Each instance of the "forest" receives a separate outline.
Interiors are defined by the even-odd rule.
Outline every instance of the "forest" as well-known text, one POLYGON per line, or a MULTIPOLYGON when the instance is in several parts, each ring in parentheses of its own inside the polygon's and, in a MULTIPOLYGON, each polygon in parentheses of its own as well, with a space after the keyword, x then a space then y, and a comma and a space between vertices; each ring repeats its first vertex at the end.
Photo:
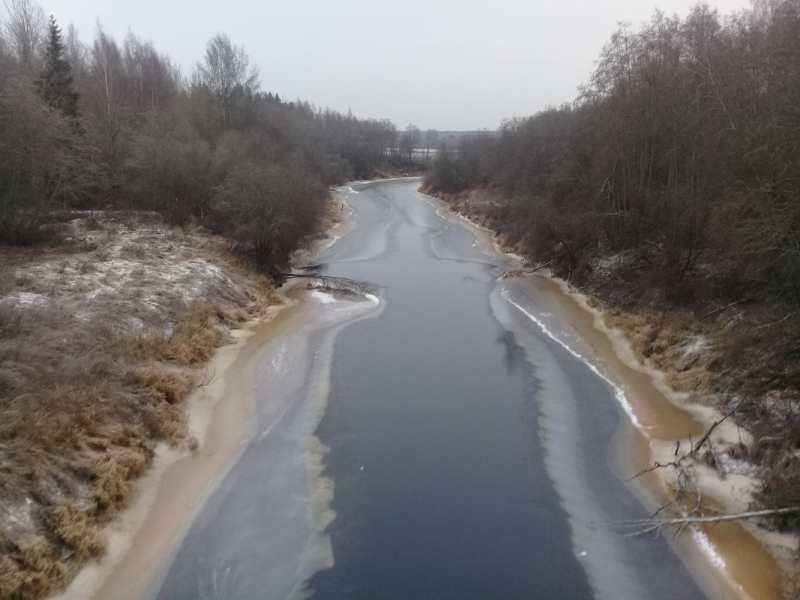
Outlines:
POLYGON ((209 40, 204 57, 187 76, 150 43, 131 33, 119 43, 98 27, 91 44, 83 44, 72 25, 65 31, 32 0, 11 0, 3 17, 0 44, 0 242, 7 245, 30 245, 54 233, 60 220, 69 219, 72 211, 109 208, 154 211, 175 226, 195 221, 235 241, 240 251, 267 273, 283 270, 292 251, 319 231, 320 208, 331 185, 376 175, 376 169, 407 169, 413 166, 411 152, 420 132, 412 126, 401 132, 388 120, 366 120, 315 107, 305 101, 288 101, 261 89, 260 75, 243 48, 221 33, 209 40))
MULTIPOLYGON (((526 257, 534 268, 547 267, 610 309, 605 321, 626 331, 642 361, 649 360, 669 372, 671 387, 726 409, 737 406, 735 418, 753 430, 755 442, 739 450, 739 457, 758 463, 763 483, 756 501, 761 508, 800 506, 800 429, 796 416, 800 407, 800 2, 796 0, 758 0, 751 9, 723 17, 705 3, 697 4, 684 19, 659 12, 639 28, 621 24, 602 50, 589 79, 573 102, 541 111, 531 117, 504 121, 498 132, 473 134, 441 149, 424 183, 428 191, 446 198, 454 208, 495 230, 503 244, 526 257), (681 350, 693 341, 708 346, 701 359, 691 362, 681 350)), ((795 515, 775 519, 778 525, 797 529, 800 523, 795 515)))

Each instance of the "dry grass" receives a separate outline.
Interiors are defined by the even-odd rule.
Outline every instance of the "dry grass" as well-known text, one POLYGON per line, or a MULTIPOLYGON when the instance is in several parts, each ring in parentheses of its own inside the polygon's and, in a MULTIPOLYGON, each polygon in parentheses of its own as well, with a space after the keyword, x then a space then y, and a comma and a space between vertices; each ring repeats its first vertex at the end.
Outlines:
POLYGON ((57 591, 65 586, 71 578, 69 569, 49 540, 42 536, 37 536, 19 544, 16 556, 0 555, 0 581, 4 585, 0 590, 1 597, 11 600, 21 600, 31 598, 40 598, 57 591))
POLYGON ((85 564, 90 558, 104 555, 106 548, 106 543, 98 525, 93 519, 89 511, 80 509, 72 501, 65 501, 54 511, 52 529, 56 537, 74 552, 74 559, 79 564, 85 564))
MULTIPOLYGON (((707 403, 727 411, 742 398, 746 399, 732 419, 751 434, 753 440, 747 445, 741 442, 723 451, 730 458, 752 466, 759 479, 754 495, 753 510, 800 506, 800 356, 800 324, 797 320, 779 319, 773 315, 786 311, 773 311, 766 307, 749 307, 742 311, 696 315, 687 311, 631 314, 618 309, 605 310, 604 319, 607 326, 618 329, 629 341, 638 359, 651 364, 666 373, 666 381, 675 391, 691 393, 691 401, 707 403)), ((791 513, 778 515, 764 520, 764 525, 783 531, 800 532, 800 515, 791 513)), ((786 597, 800 598, 797 581, 800 562, 800 553, 795 563, 787 566, 785 579, 786 597)), ((724 476, 724 466, 717 464, 715 453, 707 451, 703 458, 724 476)))
POLYGON ((645 312, 634 315, 619 309, 610 309, 603 312, 604 323, 610 328, 619 330, 630 343, 632 349, 640 362, 651 364, 665 373, 667 382, 675 391, 706 393, 711 391, 716 381, 715 376, 711 369, 718 354, 711 350, 703 340, 712 336, 713 328, 698 321, 692 313, 684 311, 664 312, 657 313, 645 312))
POLYGON ((264 311, 276 295, 266 279, 250 276, 230 256, 222 242, 200 230, 168 230, 149 221, 137 226, 130 215, 121 221, 95 214, 83 224, 73 224, 72 247, 27 253, 17 250, 0 255, 0 364, 0 599, 37 599, 61 589, 82 565, 105 552, 102 527, 137 494, 137 479, 150 467, 158 441, 196 449, 196 440, 189 434, 186 403, 199 378, 198 372, 216 349, 230 339, 229 329, 264 311))

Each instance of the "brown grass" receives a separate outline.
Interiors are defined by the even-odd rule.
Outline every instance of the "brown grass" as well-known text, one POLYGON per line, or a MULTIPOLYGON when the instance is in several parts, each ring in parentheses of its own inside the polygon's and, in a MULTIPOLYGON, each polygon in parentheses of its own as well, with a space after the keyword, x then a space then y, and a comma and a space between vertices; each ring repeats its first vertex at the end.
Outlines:
POLYGON ((74 551, 74 560, 79 564, 85 564, 90 558, 102 556, 106 550, 106 543, 98 525, 94 522, 89 511, 80 509, 72 501, 66 501, 57 508, 53 515, 52 529, 55 536, 74 551))
POLYGON ((216 327, 217 323, 232 324, 233 320, 232 316, 215 303, 195 302, 189 308, 175 327, 172 335, 167 337, 160 333, 151 333, 120 341, 119 354, 129 354, 138 358, 152 357, 158 360, 175 363, 182 366, 192 366, 207 361, 213 353, 214 349, 221 345, 226 336, 223 331, 216 327))
POLYGON ((3 392, 0 451, 5 463, 0 474, 0 490, 9 494, 5 500, 18 503, 34 497, 34 542, 16 541, 13 535, 4 535, 0 573, 0 598, 38 598, 63 586, 77 567, 102 553, 105 545, 99 529, 133 498, 137 489, 136 481, 151 465, 155 441, 162 438, 175 445, 187 441, 188 429, 185 402, 195 385, 194 367, 207 361, 228 336, 220 326, 231 324, 236 314, 213 303, 196 302, 189 306, 169 337, 155 332, 132 336, 105 325, 80 323, 73 317, 48 310, 16 309, 0 305, 0 388, 3 392))
POLYGON ((71 578, 69 569, 49 540, 42 536, 37 536, 20 544, 15 557, 0 556, 0 597, 10 600, 25 600, 43 597, 57 591, 65 586, 71 578))
MULTIPOLYGON (((691 312, 679 311, 664 313, 644 312, 634 315, 617 308, 603 311, 604 324, 609 328, 619 330, 629 342, 636 357, 642 363, 648 362, 665 373, 667 383, 675 390, 681 392, 710 392, 718 378, 712 370, 718 353, 709 349, 687 354, 685 347, 697 336, 713 336, 714 328, 700 322, 691 312)), ((595 306, 598 300, 594 299, 595 306)))
POLYGON ((231 340, 229 330, 257 314, 278 298, 268 280, 249 276, 225 251, 223 245, 195 230, 164 232, 162 238, 122 245, 124 258, 143 261, 126 276, 107 274, 99 280, 118 287, 117 296, 107 294, 88 300, 101 261, 113 258, 109 246, 117 241, 118 224, 110 227, 106 218, 95 216, 85 229, 104 231, 96 248, 65 255, 15 251, 0 263, 0 396, 0 599, 35 599, 54 593, 69 582, 79 567, 106 551, 102 529, 137 493, 137 480, 152 464, 155 446, 161 440, 195 450, 198 442, 189 434, 186 402, 198 380, 200 370, 217 348, 231 340), (142 287, 161 277, 153 244, 163 253, 167 243, 176 245, 196 263, 211 258, 224 269, 226 281, 201 280, 203 300, 182 304, 173 290, 142 287), (3 301, 2 295, 20 292, 44 294, 45 303, 22 304, 3 301), (158 312, 146 312, 140 301, 147 295, 149 304, 160 302, 158 312))

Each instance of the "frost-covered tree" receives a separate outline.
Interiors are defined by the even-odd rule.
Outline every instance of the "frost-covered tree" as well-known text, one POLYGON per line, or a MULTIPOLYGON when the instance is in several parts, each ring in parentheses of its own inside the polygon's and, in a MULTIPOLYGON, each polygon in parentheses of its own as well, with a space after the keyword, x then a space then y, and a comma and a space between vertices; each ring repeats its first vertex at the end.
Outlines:
POLYGON ((237 95, 251 95, 259 90, 258 69, 254 67, 249 69, 249 59, 243 47, 234 45, 226 34, 218 34, 208 41, 204 64, 198 64, 195 79, 212 93, 216 100, 218 109, 218 117, 223 129, 228 129, 232 122, 234 99, 237 95))
POLYGON ((9 50, 30 77, 34 79, 40 68, 41 48, 46 36, 46 22, 45 15, 41 7, 33 0, 6 0, 5 5, 5 17, 2 23, 2 33, 9 50))

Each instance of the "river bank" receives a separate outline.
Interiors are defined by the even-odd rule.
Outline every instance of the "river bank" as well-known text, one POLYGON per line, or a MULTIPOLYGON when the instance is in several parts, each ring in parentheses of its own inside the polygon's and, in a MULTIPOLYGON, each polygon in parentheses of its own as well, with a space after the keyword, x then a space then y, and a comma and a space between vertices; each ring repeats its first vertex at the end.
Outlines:
POLYGON ((242 266, 227 241, 197 226, 171 228, 155 214, 107 211, 78 213, 61 227, 59 240, 32 248, 0 248, 0 429, 2 469, 0 479, 0 597, 41 597, 61 591, 85 565, 104 556, 110 548, 104 531, 137 494, 139 480, 152 466, 160 441, 176 450, 189 451, 199 443, 190 428, 186 405, 191 391, 198 385, 205 389, 216 375, 202 367, 217 348, 226 346, 243 322, 269 313, 268 306, 275 301, 274 289, 265 279, 242 266))
MULTIPOLYGON (((667 385, 664 374, 638 360, 629 343, 621 334, 606 325, 603 311, 591 299, 570 288, 566 283, 541 273, 524 275, 519 271, 526 284, 554 300, 564 318, 589 344, 598 364, 606 367, 610 377, 623 393, 624 410, 628 415, 627 423, 618 431, 612 457, 615 472, 624 481, 656 463, 667 464, 676 460, 676 445, 681 444, 686 449, 723 416, 717 409, 688 402, 688 395, 675 392, 667 385)), ((782 570, 791 566, 797 541, 794 536, 780 535, 746 523, 724 523, 690 530, 677 538, 677 551, 711 598, 774 599, 783 597, 785 583, 782 577, 782 570)), ((720 475, 706 464, 688 456, 680 466, 689 470, 705 502, 728 514, 746 510, 755 481, 752 475, 736 474, 720 475)), ((653 512, 674 498, 678 474, 668 469, 658 469, 627 483, 649 511, 653 512)), ((440 215, 471 230, 483 251, 512 258, 520 269, 525 266, 523 258, 502 248, 492 232, 451 211, 448 204, 441 200, 422 195, 425 200, 434 204, 440 215)), ((712 442, 716 448, 730 447, 740 442, 742 432, 732 422, 724 421, 714 431, 712 442)))
POLYGON ((68 588, 55 598, 62 600, 97 598, 139 599, 148 597, 158 583, 161 573, 204 498, 230 467, 253 434, 252 379, 252 362, 257 352, 303 320, 305 313, 300 290, 289 289, 280 291, 285 304, 269 308, 266 318, 251 321, 232 333, 236 343, 218 349, 207 368, 215 377, 208 385, 198 388, 189 400, 190 428, 199 441, 196 451, 158 446, 152 470, 139 483, 139 495, 108 529, 109 546, 107 556, 83 569, 68 588))
MULTIPOLYGON (((107 542, 105 556, 86 565, 64 591, 53 597, 57 600, 77 600, 110 598, 137 599, 150 597, 157 589, 174 552, 204 500, 240 456, 253 434, 255 410, 253 396, 253 368, 258 356, 309 317, 311 303, 302 281, 293 280, 276 291, 280 303, 261 310, 261 315, 242 323, 230 332, 230 343, 218 349, 204 368, 198 386, 187 400, 188 430, 194 442, 191 447, 160 444, 156 447, 152 467, 138 482, 138 494, 104 531, 107 542)), ((341 203, 332 203, 327 217, 329 225, 326 235, 298 255, 297 261, 309 260, 347 231, 351 225, 349 210, 341 203)))

